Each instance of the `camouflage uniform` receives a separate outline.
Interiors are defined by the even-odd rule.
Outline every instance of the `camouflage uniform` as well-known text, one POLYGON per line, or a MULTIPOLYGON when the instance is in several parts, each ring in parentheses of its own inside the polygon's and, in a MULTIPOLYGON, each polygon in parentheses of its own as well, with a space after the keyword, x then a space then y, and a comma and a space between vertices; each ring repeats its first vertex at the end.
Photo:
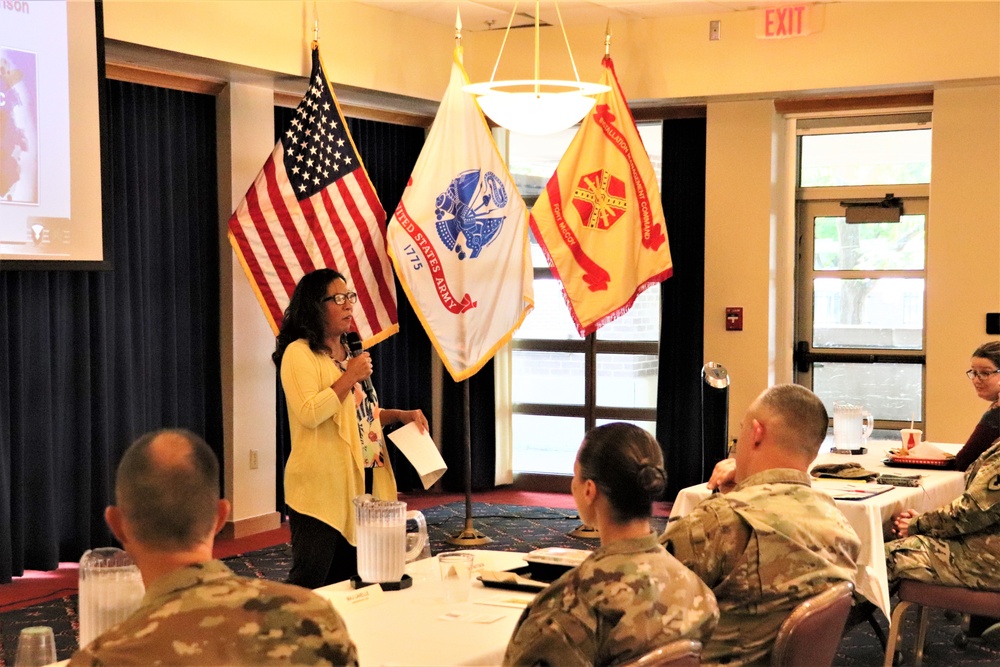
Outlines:
POLYGON ((860 540, 830 496, 811 488, 809 474, 794 469, 772 469, 752 475, 727 494, 716 494, 700 503, 689 515, 669 523, 661 539, 671 553, 700 576, 714 591, 720 610, 720 624, 703 650, 702 664, 765 665, 781 623, 799 603, 838 582, 855 580, 860 540))
POLYGON ((157 579, 146 592, 141 607, 132 615, 74 654, 69 664, 73 666, 122 665, 357 665, 357 652, 343 621, 329 603, 306 589, 265 580, 238 577, 220 561, 210 561, 183 568, 157 579))
POLYGON ((559 667, 581 665, 611 665, 636 657, 676 639, 689 638, 704 642, 718 621, 718 610, 711 592, 693 573, 686 569, 659 545, 655 533, 646 537, 622 540, 597 549, 581 565, 566 573, 538 595, 521 616, 506 651, 503 665, 554 665, 559 667))
POLYGON ((887 567, 890 581, 903 578, 951 586, 1000 591, 1000 440, 998 440, 973 463, 966 474, 966 489, 962 496, 945 506, 919 515, 910 523, 908 537, 886 544, 887 567))

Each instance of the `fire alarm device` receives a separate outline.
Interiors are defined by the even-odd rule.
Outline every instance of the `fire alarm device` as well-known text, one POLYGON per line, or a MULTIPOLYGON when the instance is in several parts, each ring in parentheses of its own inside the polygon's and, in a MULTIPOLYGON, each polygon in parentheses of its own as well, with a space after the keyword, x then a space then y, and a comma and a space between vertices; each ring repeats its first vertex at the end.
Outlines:
POLYGON ((743 307, 726 307, 726 331, 743 331, 743 307))

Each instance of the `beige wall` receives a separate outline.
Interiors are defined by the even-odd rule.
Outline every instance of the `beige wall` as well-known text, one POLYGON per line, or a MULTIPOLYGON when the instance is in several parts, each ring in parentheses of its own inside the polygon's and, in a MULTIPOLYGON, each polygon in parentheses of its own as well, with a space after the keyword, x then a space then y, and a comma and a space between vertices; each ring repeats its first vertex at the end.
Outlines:
MULTIPOLYGON (((795 157, 784 148, 782 127, 772 122, 773 107, 769 101, 709 103, 707 114, 705 360, 722 363, 732 375, 730 406, 731 432, 754 396, 772 383, 792 381, 790 364, 785 363, 794 343, 786 292, 794 248, 788 237, 791 220, 785 200, 788 189, 777 182, 795 157), (744 332, 724 331, 724 307, 744 306, 744 332)), ((986 406, 972 391, 964 374, 972 350, 985 340, 985 313, 1000 311, 1000 173, 1000 84, 981 86, 943 86, 934 91, 932 175, 927 245, 926 378, 926 438, 941 442, 964 442, 986 406)))
POLYGON ((695 98, 797 91, 831 91, 884 85, 905 86, 945 80, 997 76, 1000 69, 997 47, 1000 30, 1000 3, 906 2, 847 2, 822 5, 819 9, 825 16, 823 31, 807 37, 778 40, 756 39, 756 13, 751 11, 637 22, 614 34, 613 52, 624 90, 632 98, 695 98), (721 19, 721 41, 708 41, 709 20, 721 19))
POLYGON ((731 422, 730 431, 734 433, 743 410, 758 393, 768 386, 771 375, 769 353, 772 331, 769 314, 773 306, 770 281, 773 209, 775 205, 772 189, 774 182, 772 171, 774 108, 770 101, 711 103, 707 110, 706 174, 705 305, 705 360, 720 363, 728 370, 731 378, 730 401, 731 422), (740 332, 725 331, 725 309, 728 305, 744 307, 744 330, 740 332))
POLYGON ((275 509, 275 377, 270 355, 274 348, 273 335, 240 264, 228 242, 226 221, 243 197, 274 145, 273 134, 259 129, 273 127, 273 92, 270 88, 232 83, 219 94, 217 106, 217 149, 219 177, 220 257, 220 328, 225 466, 225 496, 233 505, 226 535, 237 537, 279 527, 281 519, 275 509), (251 449, 256 453, 257 469, 250 469, 251 449))
MULTIPOLYGON (((308 46, 313 38, 313 1, 299 0, 106 0, 104 8, 106 38, 273 72, 279 77, 307 77, 311 66, 308 46)), ((318 11, 323 61, 328 78, 334 83, 437 100, 446 88, 453 43, 453 28, 350 2, 330 0, 315 2, 318 11), (424 67, 423 63, 438 63, 440 68, 424 67)))
MULTIPOLYGON (((723 363, 733 375, 730 429, 734 432, 746 404, 768 384, 790 380, 792 225, 787 167, 795 157, 787 122, 773 110, 775 98, 916 89, 934 90, 933 182, 928 237, 927 360, 927 438, 948 441, 964 440, 983 408, 962 376, 970 350, 984 339, 983 313, 1000 309, 1000 155, 1000 2, 845 2, 823 5, 823 31, 809 37, 768 41, 756 39, 753 11, 613 23, 613 57, 624 90, 631 101, 655 100, 662 104, 704 102, 708 108, 706 223, 705 359, 723 363), (723 331, 723 309, 731 304, 745 307, 745 330, 739 334, 723 331), (708 42, 708 21, 722 19, 722 40, 708 42)), ((205 0, 105 0, 105 32, 109 39, 273 72, 272 84, 281 90, 291 80, 303 82, 308 70, 308 43, 312 36, 312 2, 205 0)), ((451 28, 348 2, 318 1, 324 62, 332 83, 433 100, 439 99, 446 86, 453 43, 451 28)), ((237 520, 268 517, 267 502, 273 503, 273 458, 264 458, 273 430, 273 414, 268 414, 269 332, 244 329, 241 323, 255 317, 241 274, 223 257, 223 282, 227 449, 236 461, 227 463, 227 494, 233 494, 237 520), (261 470, 250 473, 244 466, 248 448, 261 447, 261 470), (236 416, 241 405, 259 406, 236 416)), ((242 121, 220 113, 220 132, 236 143, 256 126, 268 131, 220 156, 220 229, 271 149, 266 88, 235 93, 254 108, 242 121)), ((596 79, 604 41, 604 24, 568 28, 582 79, 596 79)), ((488 79, 503 34, 465 32, 465 62, 472 80, 488 79)), ((531 31, 513 31, 497 78, 529 77, 531 31)), ((557 29, 543 30, 542 77, 571 76, 557 29)))
MULTIPOLYGON (((999 77, 1000 2, 845 2, 822 5, 823 31, 801 39, 757 40, 754 11, 612 23, 612 53, 625 93, 631 100, 704 98, 883 87, 922 86, 932 82, 999 77), (708 41, 708 21, 722 20, 722 40, 708 41)), ((312 2, 288 0, 105 0, 105 33, 107 38, 274 72, 282 76, 307 76, 309 66, 307 46, 313 35, 312 2)), ((317 2, 325 67, 332 82, 431 100, 438 100, 446 87, 453 44, 453 28, 349 2, 328 0, 317 2)), ((603 53, 605 24, 567 27, 581 78, 595 80, 603 53)), ((464 31, 465 63, 472 81, 488 79, 498 54, 502 33, 464 31)), ((514 30, 501 60, 498 78, 530 78, 533 51, 531 30, 514 30)), ((572 75, 560 32, 555 27, 542 29, 542 77, 564 78, 572 75)))
POLYGON ((969 368, 970 353, 981 343, 998 337, 985 335, 984 313, 1000 311, 1000 137, 1000 85, 972 87, 947 87, 936 90, 933 116, 932 173, 928 227, 926 340, 927 346, 926 387, 927 439, 948 442, 964 442, 987 405, 977 397, 963 371, 969 368))

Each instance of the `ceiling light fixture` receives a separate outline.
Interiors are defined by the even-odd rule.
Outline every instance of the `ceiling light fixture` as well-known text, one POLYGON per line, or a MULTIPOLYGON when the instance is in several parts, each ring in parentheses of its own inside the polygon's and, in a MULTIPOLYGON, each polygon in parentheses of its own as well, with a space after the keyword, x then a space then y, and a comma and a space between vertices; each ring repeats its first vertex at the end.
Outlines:
POLYGON ((490 81, 465 86, 464 90, 475 95, 483 112, 497 124, 513 132, 531 135, 543 135, 555 133, 568 128, 579 122, 594 106, 596 100, 592 96, 608 91, 608 87, 601 84, 580 82, 557 2, 555 7, 567 50, 576 80, 543 80, 539 78, 540 72, 539 39, 540 35, 539 14, 539 0, 536 0, 534 36, 534 79, 493 81, 518 7, 515 3, 490 81))

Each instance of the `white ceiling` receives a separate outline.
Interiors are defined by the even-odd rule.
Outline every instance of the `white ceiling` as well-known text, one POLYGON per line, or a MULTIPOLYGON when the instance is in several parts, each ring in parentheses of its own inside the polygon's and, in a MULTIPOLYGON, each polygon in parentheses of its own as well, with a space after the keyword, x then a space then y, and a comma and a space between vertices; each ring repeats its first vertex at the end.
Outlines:
MULTIPOLYGON (((609 21, 635 20, 668 16, 715 14, 749 10, 774 3, 763 0, 753 2, 737 1, 710 1, 692 2, 681 0, 561 0, 557 5, 564 25, 603 24, 609 21)), ((535 2, 529 0, 518 2, 511 0, 465 0, 446 2, 431 2, 420 0, 358 0, 361 4, 418 17, 431 22, 447 25, 455 25, 456 6, 460 11, 464 31, 505 30, 515 5, 518 7, 512 27, 534 25, 535 2)), ((552 0, 542 0, 538 11, 543 24, 558 25, 556 3, 552 0)))

